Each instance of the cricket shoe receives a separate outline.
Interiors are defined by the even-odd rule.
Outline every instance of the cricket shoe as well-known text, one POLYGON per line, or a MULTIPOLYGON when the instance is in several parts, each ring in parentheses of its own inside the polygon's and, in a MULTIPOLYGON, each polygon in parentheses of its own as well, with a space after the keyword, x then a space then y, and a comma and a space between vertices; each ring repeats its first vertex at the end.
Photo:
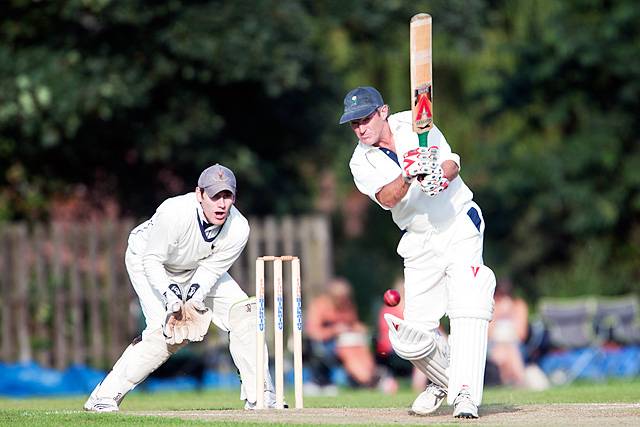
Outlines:
POLYGON ((117 412, 119 409, 117 402, 114 399, 106 397, 107 398, 102 398, 90 396, 84 405, 84 410, 92 412, 117 412))
POLYGON ((447 391, 443 388, 431 382, 427 387, 414 401, 409 412, 410 414, 422 416, 430 414, 437 410, 445 399, 447 395, 447 391))
POLYGON ((469 419, 474 418, 478 418, 478 410, 477 406, 473 401, 467 389, 463 388, 456 397, 454 401, 454 409, 453 416, 457 418, 465 418, 469 419))
MULTIPOLYGON (((272 409, 276 408, 276 402, 275 393, 271 391, 264 391, 264 405, 266 409, 272 409)), ((245 403, 244 410, 256 410, 256 402, 251 402, 245 399, 245 403)), ((286 409, 290 406, 285 402, 283 407, 286 409)))

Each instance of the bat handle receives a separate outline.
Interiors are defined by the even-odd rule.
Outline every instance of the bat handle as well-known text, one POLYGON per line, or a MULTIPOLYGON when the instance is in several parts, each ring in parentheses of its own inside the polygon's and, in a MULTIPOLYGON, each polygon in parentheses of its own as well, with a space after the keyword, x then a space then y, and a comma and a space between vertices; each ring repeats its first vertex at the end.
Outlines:
MULTIPOLYGON (((428 147, 427 140, 429 131, 427 131, 419 134, 418 133, 419 147, 428 147)), ((417 176, 418 181, 421 183, 426 176, 425 174, 421 174, 417 176)))
POLYGON ((418 134, 419 143, 419 147, 428 147, 428 145, 427 143, 429 131, 428 131, 418 134))

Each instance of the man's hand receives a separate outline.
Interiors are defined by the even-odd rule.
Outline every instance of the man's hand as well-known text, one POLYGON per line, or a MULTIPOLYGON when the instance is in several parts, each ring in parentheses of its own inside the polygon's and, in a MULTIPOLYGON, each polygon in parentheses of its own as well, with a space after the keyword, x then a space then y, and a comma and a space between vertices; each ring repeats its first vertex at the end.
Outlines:
POLYGON ((423 178, 420 182, 420 189, 429 196, 434 197, 447 188, 449 184, 449 180, 445 176, 438 157, 439 151, 439 146, 431 146, 426 149, 428 154, 428 170, 423 178))
POLYGON ((187 326, 187 339, 192 342, 202 341, 208 331, 212 318, 212 311, 204 305, 203 301, 193 300, 193 299, 186 302, 183 309, 184 315, 184 321, 187 326))
POLYGON ((204 296, 203 291, 199 284, 195 283, 191 284, 187 292, 186 301, 184 308, 185 319, 189 324, 189 330, 188 337, 189 341, 202 341, 208 331, 212 318, 212 311, 204 305, 204 296))
POLYGON ((442 168, 439 166, 428 175, 420 182, 420 186, 421 190, 429 196, 434 197, 449 187, 449 181, 444 175, 442 168))
POLYGON ((212 318, 212 311, 204 305, 202 291, 199 284, 192 284, 187 291, 186 302, 180 305, 180 310, 177 312, 168 313, 165 331, 166 342, 171 345, 179 344, 186 340, 193 342, 202 341, 208 331, 212 318))
POLYGON ((430 170, 430 160, 428 148, 423 147, 419 147, 406 152, 403 156, 403 164, 402 175, 406 182, 411 182, 415 177, 427 174, 430 170))
POLYGON ((166 313, 165 322, 163 329, 163 332, 166 338, 167 342, 173 341, 174 344, 176 340, 182 342, 185 337, 181 336, 185 333, 180 329, 175 327, 182 318, 182 312, 183 302, 181 288, 176 284, 170 284, 166 291, 164 292, 166 313))

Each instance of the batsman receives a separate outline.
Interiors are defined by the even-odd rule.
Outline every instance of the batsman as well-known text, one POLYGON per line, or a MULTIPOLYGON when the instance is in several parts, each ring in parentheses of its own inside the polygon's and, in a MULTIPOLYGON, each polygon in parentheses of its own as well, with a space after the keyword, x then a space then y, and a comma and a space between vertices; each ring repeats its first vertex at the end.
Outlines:
MULTIPOLYGON (((395 352, 425 373, 431 382, 412 404, 411 413, 425 415, 435 412, 446 398, 453 407, 453 416, 459 418, 477 418, 482 397, 488 324, 492 316, 495 275, 483 262, 483 239, 485 224, 480 207, 473 200, 473 194, 460 176, 460 156, 454 153, 439 129, 433 125, 428 133, 425 146, 420 147, 418 134, 413 129, 412 110, 391 115, 380 93, 371 86, 353 88, 344 99, 344 111, 339 124, 349 123, 358 141, 350 161, 350 168, 357 188, 385 210, 389 210, 395 223, 403 233, 396 250, 404 260, 405 307, 402 319, 386 313, 390 340, 395 352), (448 344, 438 333, 439 321, 446 313, 449 317, 451 330, 448 344)), ((431 114, 431 110, 420 112, 431 114)))
POLYGON ((96 412, 117 412, 123 398, 178 350, 190 342, 202 341, 212 323, 229 334, 229 349, 241 379, 241 399, 245 401, 245 409, 254 409, 256 400, 256 369, 263 369, 265 381, 265 406, 275 406, 275 397, 267 363, 260 367, 256 366, 256 298, 249 298, 227 271, 240 255, 248 240, 250 230, 248 222, 234 205, 236 198, 236 178, 231 170, 217 163, 201 172, 195 191, 167 199, 157 209, 154 215, 131 231, 125 257, 126 268, 144 314, 146 326, 141 335, 129 345, 103 381, 97 385, 84 405, 85 410, 96 412))

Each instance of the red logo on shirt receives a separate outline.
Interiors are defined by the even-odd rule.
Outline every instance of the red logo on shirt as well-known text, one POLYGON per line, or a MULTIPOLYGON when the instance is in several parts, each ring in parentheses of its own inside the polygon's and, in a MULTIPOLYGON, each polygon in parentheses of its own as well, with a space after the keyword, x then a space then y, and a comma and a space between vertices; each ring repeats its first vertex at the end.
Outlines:
POLYGON ((471 266, 471 269, 475 279, 475 276, 476 278, 478 272, 480 268, 479 266, 471 266))

